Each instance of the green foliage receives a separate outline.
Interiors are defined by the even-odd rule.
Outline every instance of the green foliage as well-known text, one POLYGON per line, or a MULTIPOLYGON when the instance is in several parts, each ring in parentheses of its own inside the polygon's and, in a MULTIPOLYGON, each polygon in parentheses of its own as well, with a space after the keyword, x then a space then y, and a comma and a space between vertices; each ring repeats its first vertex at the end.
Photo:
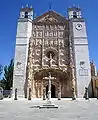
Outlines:
POLYGON ((1 80, 1 85, 4 89, 9 90, 11 89, 13 82, 13 70, 14 66, 13 59, 9 62, 11 63, 7 66, 7 64, 4 68, 4 76, 2 82, 1 80))
POLYGON ((0 65, 0 77, 3 71, 3 67, 4 66, 0 65))
POLYGON ((3 67, 4 66, 0 65, 0 84, 1 88, 3 85, 3 81, 1 79, 1 75, 3 71, 3 67))
POLYGON ((6 81, 4 80, 0 80, 0 88, 1 86, 4 90, 6 87, 6 81))

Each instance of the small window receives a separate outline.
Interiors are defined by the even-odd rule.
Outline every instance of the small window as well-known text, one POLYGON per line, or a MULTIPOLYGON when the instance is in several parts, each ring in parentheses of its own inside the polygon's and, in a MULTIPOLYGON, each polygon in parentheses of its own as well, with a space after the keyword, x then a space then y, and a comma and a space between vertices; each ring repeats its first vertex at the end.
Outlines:
POLYGON ((28 18, 28 12, 25 12, 25 18, 28 18))
POLYGON ((77 18, 77 12, 75 10, 73 13, 73 17, 76 18, 77 18))

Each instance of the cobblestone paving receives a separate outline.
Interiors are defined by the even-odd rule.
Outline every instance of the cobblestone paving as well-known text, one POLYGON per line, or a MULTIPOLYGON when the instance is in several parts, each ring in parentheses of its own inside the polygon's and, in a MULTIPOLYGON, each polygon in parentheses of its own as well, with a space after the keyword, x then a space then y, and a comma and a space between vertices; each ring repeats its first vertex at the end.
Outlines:
POLYGON ((82 100, 75 100, 77 101, 65 100, 58 101, 56 100, 52 102, 59 106, 59 108, 57 109, 42 109, 36 108, 36 106, 41 105, 42 105, 47 101, 37 100, 28 101, 26 100, 16 100, 18 101, 10 100, 6 100, 0 101, 0 120, 98 120, 98 101, 97 99, 93 99, 88 101, 82 100))

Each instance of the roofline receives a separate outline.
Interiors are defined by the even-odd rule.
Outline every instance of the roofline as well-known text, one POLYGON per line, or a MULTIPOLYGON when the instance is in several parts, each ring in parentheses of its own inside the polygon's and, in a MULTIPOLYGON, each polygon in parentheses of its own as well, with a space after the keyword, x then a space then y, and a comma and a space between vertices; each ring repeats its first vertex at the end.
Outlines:
POLYGON ((32 21, 36 21, 37 19, 41 19, 41 18, 49 13, 53 12, 59 16, 63 18, 61 19, 69 20, 67 18, 59 13, 56 12, 52 10, 50 10, 37 17, 32 21))
POLYGON ((78 7, 72 7, 67 9, 69 10, 67 11, 72 11, 77 10, 75 11, 80 11, 82 10, 78 7))
POLYGON ((26 8, 21 8, 20 11, 23 12, 29 12, 33 11, 33 8, 32 8, 24 7, 26 8))

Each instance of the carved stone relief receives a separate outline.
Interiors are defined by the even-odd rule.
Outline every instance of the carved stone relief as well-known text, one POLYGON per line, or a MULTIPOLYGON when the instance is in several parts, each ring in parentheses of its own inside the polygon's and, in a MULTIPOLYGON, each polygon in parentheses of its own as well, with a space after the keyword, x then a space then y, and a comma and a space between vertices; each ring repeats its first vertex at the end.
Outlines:
MULTIPOLYGON (((69 51, 68 50, 67 41, 65 41, 64 34, 65 27, 64 25, 54 24, 49 24, 52 23, 59 22, 55 17, 48 15, 37 21, 40 22, 47 22, 47 24, 43 24, 37 25, 37 22, 34 26, 33 24, 32 39, 32 58, 30 62, 30 65, 34 67, 32 68, 34 71, 38 71, 44 68, 45 65, 47 69, 51 66, 54 66, 55 69, 59 68, 63 70, 66 70, 66 61, 70 60, 68 58, 69 51), (66 48, 64 48, 64 47, 66 43, 66 48), (64 67, 60 67, 60 65, 62 66, 64 67), (48 49, 50 50, 47 50, 48 49), (55 51, 57 52, 54 52, 55 51)), ((36 92, 35 91, 35 96, 39 98, 42 97, 43 93, 43 87, 45 83, 44 82, 40 77, 38 80, 34 79, 35 83, 34 84, 34 88, 36 92)), ((56 92, 58 95, 58 91, 60 91, 57 86, 59 81, 54 81, 56 82, 52 82, 56 87, 56 92)), ((31 71, 29 76, 32 77, 32 71, 30 68, 30 72, 31 71)), ((61 90, 64 92, 65 88, 61 90)), ((39 73, 42 78, 41 73, 39 73)), ((63 82, 63 77, 62 80, 63 82)), ((30 57, 30 54, 29 55, 30 57)))

